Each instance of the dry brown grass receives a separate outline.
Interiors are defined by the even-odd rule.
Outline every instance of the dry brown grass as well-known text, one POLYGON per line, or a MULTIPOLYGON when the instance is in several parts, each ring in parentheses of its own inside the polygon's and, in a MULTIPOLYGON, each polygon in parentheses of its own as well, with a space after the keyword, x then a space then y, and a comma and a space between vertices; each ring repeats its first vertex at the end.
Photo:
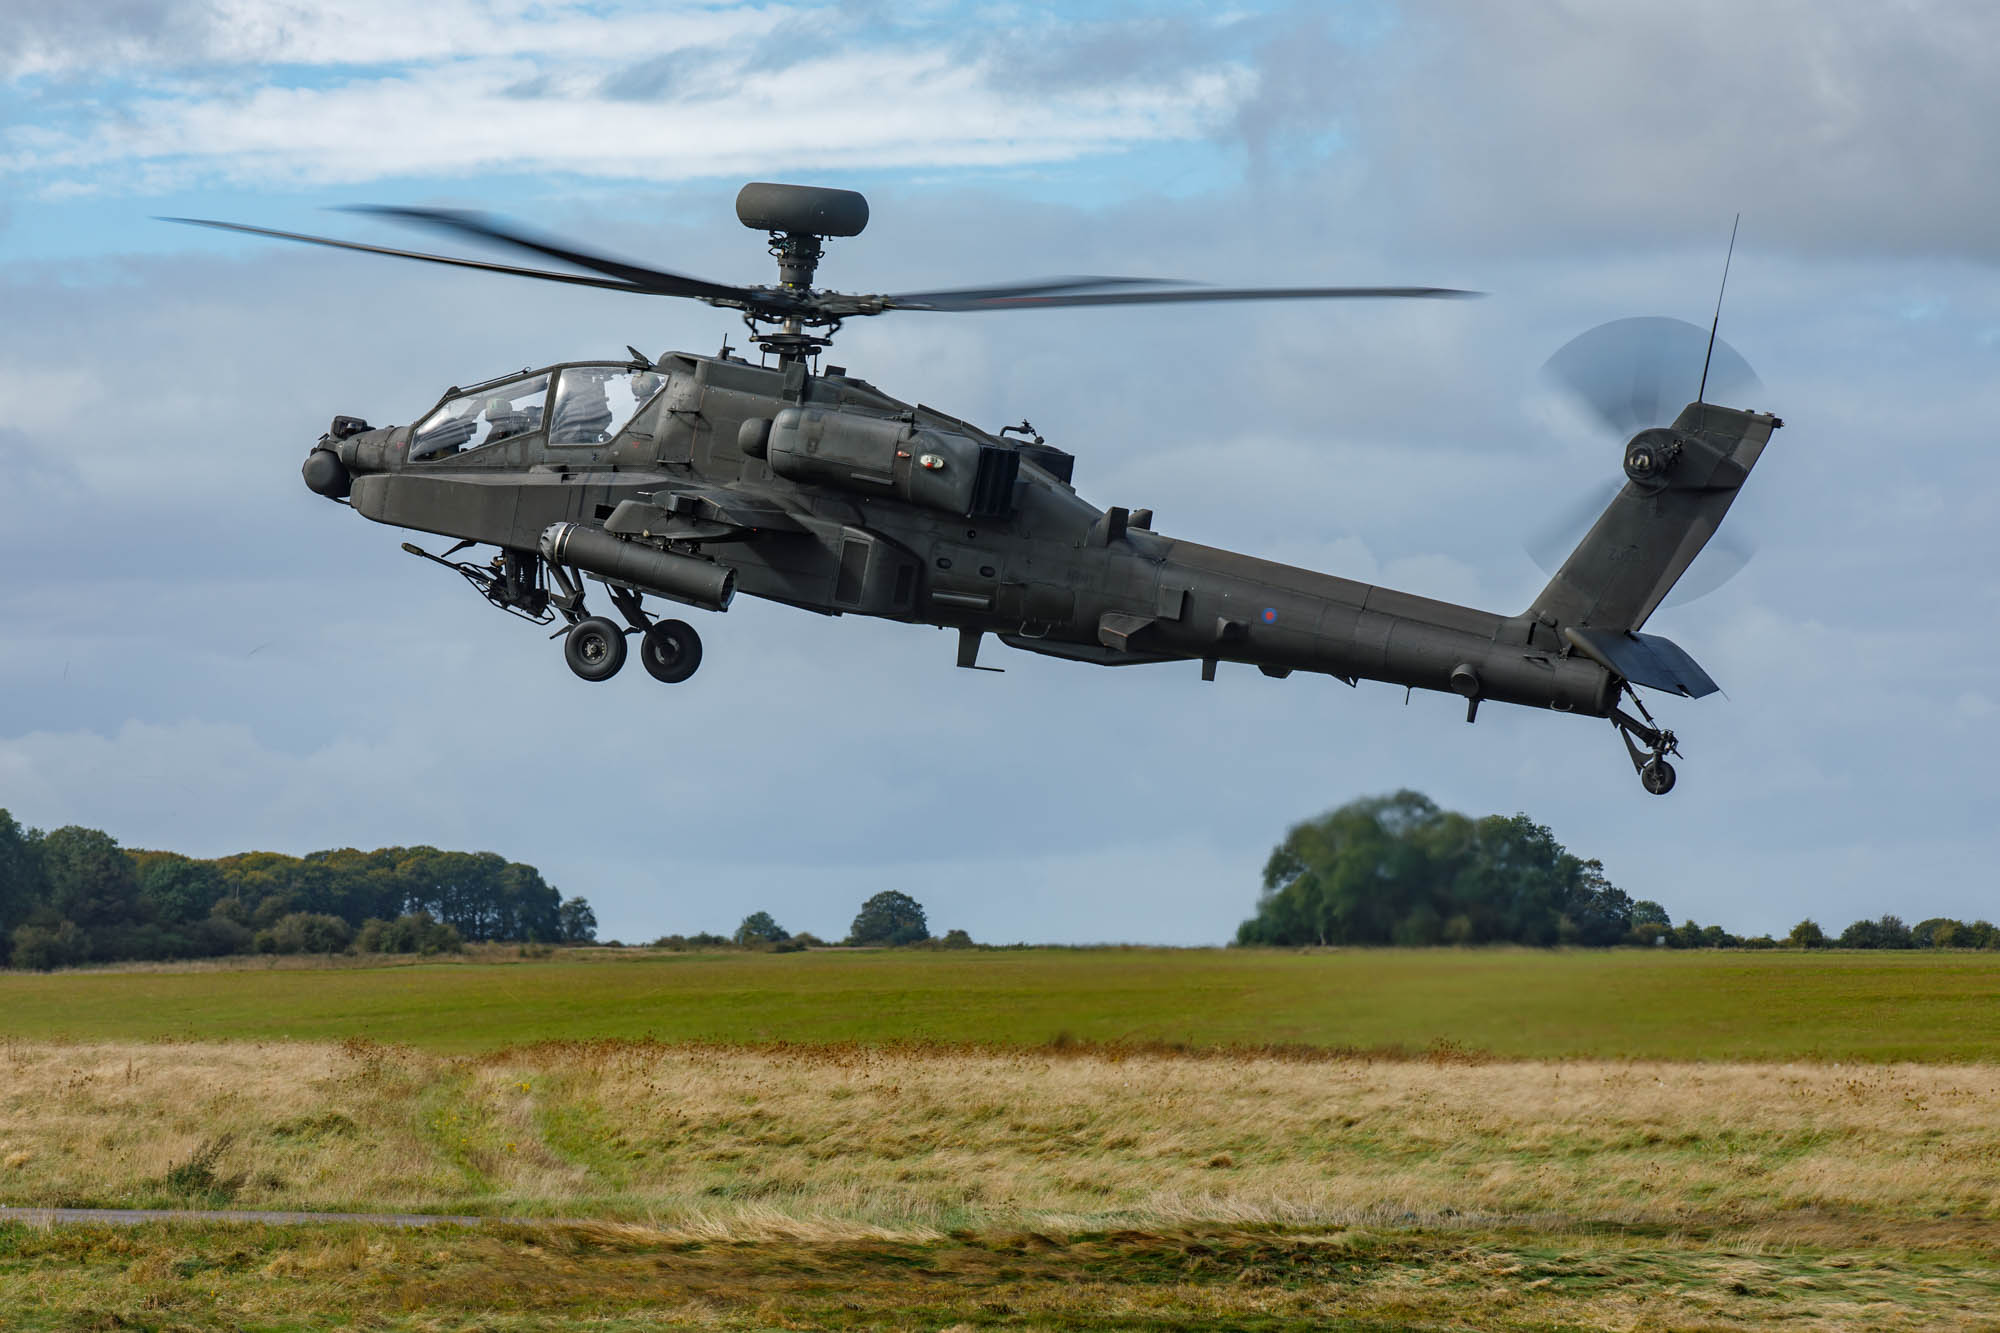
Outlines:
POLYGON ((402 1210, 609 1218, 693 1239, 910 1240, 1019 1226, 1060 1235, 1125 1227, 1594 1225, 1731 1228, 1765 1243, 1839 1243, 1841 1234, 1990 1240, 2000 1216, 2000 1067, 1724 1065, 1175 1056, 1167 1052, 1000 1052, 936 1048, 746 1048, 604 1043, 539 1046, 462 1059, 361 1043, 9 1045, 0 1046, 0 1200, 11 1204, 148 1205, 181 1201, 263 1208, 402 1210), (190 1192, 185 1165, 211 1150, 212 1188, 190 1192))
POLYGON ((2000 1067, 1479 1061, 1441 1051, 1428 1059, 1072 1047, 1010 1053, 950 1047, 741 1047, 603 1042, 536 1046, 465 1058, 362 1043, 52 1043, 0 1042, 0 1203, 476 1212, 593 1219, 442 1233, 187 1226, 41 1232, 0 1225, 0 1326, 317 1327, 344 1320, 384 1329, 745 1327, 1380 1327, 1991 1327, 2000 1282, 2000 1067))

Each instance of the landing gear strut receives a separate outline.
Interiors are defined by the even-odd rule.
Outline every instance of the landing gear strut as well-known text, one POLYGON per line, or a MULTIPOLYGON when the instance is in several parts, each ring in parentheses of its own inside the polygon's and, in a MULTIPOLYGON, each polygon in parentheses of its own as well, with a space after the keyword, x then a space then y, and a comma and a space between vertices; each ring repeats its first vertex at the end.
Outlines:
POLYGON ((650 676, 664 683, 680 683, 691 677, 700 665, 702 654, 701 639, 692 626, 678 619, 653 621, 644 610, 641 595, 628 588, 606 584, 613 602, 634 633, 639 634, 638 653, 640 661, 650 676))
POLYGON ((649 674, 663 683, 680 683, 692 677, 704 655, 700 636, 689 623, 676 619, 654 622, 644 609, 642 596, 629 587, 606 583, 605 589, 628 629, 610 618, 587 613, 581 581, 562 565, 540 560, 531 552, 507 548, 486 565, 451 558, 476 544, 465 539, 439 556, 405 541, 404 550, 462 574, 491 603, 537 624, 549 624, 560 614, 566 624, 549 637, 563 637, 565 661, 576 675, 588 681, 606 681, 619 672, 629 655, 625 635, 639 634, 638 657, 649 674))
POLYGON ((1627 684, 1625 691, 1644 721, 1634 718, 1615 705, 1610 712, 1610 719, 1623 740, 1629 756, 1645 790, 1654 795, 1664 795, 1673 789, 1677 775, 1667 756, 1679 756, 1676 739, 1673 732, 1658 727, 1634 690, 1627 684))
POLYGON ((638 658, 650 676, 664 683, 681 683, 693 675, 702 661, 702 639, 691 625, 676 618, 654 622, 644 609, 642 596, 630 588, 606 582, 605 590, 629 628, 621 628, 608 617, 584 617, 583 589, 562 566, 550 563, 549 572, 559 592, 549 600, 571 623, 565 639, 565 658, 572 670, 585 680, 607 680, 623 666, 627 655, 626 634, 638 634, 638 658))

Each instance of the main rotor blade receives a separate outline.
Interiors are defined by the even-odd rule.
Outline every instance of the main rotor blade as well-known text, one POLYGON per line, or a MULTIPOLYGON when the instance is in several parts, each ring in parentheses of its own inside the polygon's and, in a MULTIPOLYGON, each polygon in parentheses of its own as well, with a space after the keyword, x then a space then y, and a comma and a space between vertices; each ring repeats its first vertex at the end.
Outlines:
POLYGON ((1173 280, 1077 275, 994 286, 899 293, 880 298, 885 309, 901 309, 939 311, 985 308, 986 303, 999 299, 1110 287, 1165 287, 1190 285, 1173 280))
MULTIPOLYGON (((1694 399, 1700 384, 1709 331, 1679 319, 1655 316, 1620 319, 1588 330, 1560 348, 1543 367, 1544 379, 1622 441, 1641 429, 1668 424, 1683 405, 1694 399)), ((1738 351, 1718 338, 1708 378, 1707 400, 1741 407, 1762 384, 1738 351)))
POLYGON ((411 251, 214 220, 177 217, 164 217, 159 220, 401 258, 638 294, 657 294, 632 283, 605 278, 555 272, 411 251))
POLYGON ((930 307, 941 310, 968 311, 1205 302, 1225 302, 1318 299, 1468 299, 1485 295, 1481 292, 1431 287, 1321 287, 1222 289, 1195 287, 1165 291, 997 295, 953 305, 930 307))
POLYGON ((755 294, 745 288, 715 283, 669 271, 640 266, 560 245, 515 230, 484 215, 470 211, 413 207, 363 205, 346 207, 342 211, 374 215, 470 237, 501 243, 614 277, 652 293, 713 301, 743 302, 755 299, 755 294))

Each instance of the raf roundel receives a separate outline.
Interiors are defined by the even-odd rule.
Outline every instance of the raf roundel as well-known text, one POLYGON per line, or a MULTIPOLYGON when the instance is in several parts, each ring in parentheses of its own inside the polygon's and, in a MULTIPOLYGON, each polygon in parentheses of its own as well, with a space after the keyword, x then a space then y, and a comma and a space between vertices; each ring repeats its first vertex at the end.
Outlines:
POLYGON ((1276 608, 1265 608, 1262 613, 1262 619, 1265 624, 1275 624, 1278 618, 1276 608))

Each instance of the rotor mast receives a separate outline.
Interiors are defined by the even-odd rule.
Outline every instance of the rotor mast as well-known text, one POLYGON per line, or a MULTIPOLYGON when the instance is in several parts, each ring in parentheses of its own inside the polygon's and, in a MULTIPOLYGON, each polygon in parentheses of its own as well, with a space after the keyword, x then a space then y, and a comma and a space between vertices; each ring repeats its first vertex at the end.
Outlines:
POLYGON ((812 283, 828 237, 858 236, 870 217, 866 199, 857 192, 832 188, 754 182, 743 187, 736 200, 736 213, 744 226, 768 233, 770 253, 778 260, 780 293, 796 300, 795 308, 781 312, 774 332, 758 328, 759 311, 747 310, 744 316, 760 349, 779 358, 780 366, 804 361, 830 343, 830 337, 807 332, 808 325, 824 325, 831 334, 841 320, 820 315, 814 310, 812 283))

